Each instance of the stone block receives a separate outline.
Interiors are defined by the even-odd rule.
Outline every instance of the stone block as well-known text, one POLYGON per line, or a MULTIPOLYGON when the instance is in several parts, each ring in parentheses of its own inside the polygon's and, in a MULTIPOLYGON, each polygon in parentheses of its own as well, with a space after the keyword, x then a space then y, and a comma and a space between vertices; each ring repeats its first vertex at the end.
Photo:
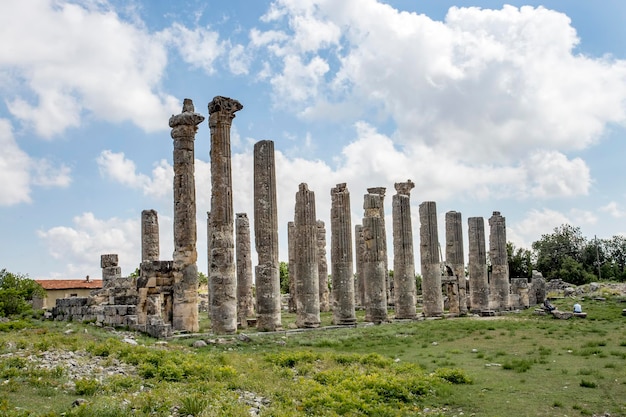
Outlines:
POLYGON ((113 267, 117 267, 119 263, 118 260, 118 255, 116 254, 103 254, 105 255, 101 255, 101 268, 113 267))

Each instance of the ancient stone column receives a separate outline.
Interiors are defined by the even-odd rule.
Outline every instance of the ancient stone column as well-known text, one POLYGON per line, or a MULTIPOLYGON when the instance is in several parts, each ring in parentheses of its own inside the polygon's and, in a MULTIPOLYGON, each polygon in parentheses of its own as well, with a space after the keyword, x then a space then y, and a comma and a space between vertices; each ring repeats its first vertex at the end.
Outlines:
POLYGON ((207 271, 210 271, 211 267, 211 240, 212 236, 211 227, 211 212, 207 210, 207 271))
POLYGON ((449 313, 455 315, 463 315, 467 314, 466 286, 463 242, 462 223, 462 217, 460 212, 450 211, 446 213, 445 221, 446 223, 446 265, 450 270, 452 278, 448 284, 449 313))
POLYGON ((255 318, 255 298, 253 292, 253 279, 251 259, 250 227, 249 220, 246 213, 236 213, 235 227, 236 231, 236 261, 237 283, 237 298, 238 302, 237 306, 238 328, 247 328, 247 318, 255 318))
POLYGON ((237 330, 237 287, 234 244, 234 216, 232 198, 232 178, 230 133, 231 125, 237 111, 244 107, 236 100, 220 96, 216 96, 208 105, 211 140, 210 156, 211 160, 211 220, 210 231, 211 263, 209 271, 209 307, 212 331, 218 334, 233 333, 237 330))
POLYGON ((412 319, 416 317, 416 304, 417 300, 415 280, 415 264, 413 248, 413 241, 412 226, 410 204, 410 192, 415 186, 413 182, 409 180, 407 182, 399 183, 395 183, 396 194, 392 198, 393 234, 394 264, 395 316, 398 319, 412 319))
POLYGON ((510 306, 509 296, 510 292, 509 277, 508 260, 506 246, 506 230, 505 219, 498 211, 494 211, 492 216, 489 220, 490 230, 489 246, 490 250, 490 257, 492 269, 490 280, 490 293, 493 304, 491 308, 499 310, 508 310, 510 306))
POLYGON ((330 292, 328 286, 328 266, 326 254, 326 233, 325 224, 322 220, 317 220, 317 237, 318 259, 319 296, 320 302, 320 312, 326 312, 330 311, 330 292))
POLYGON ((258 264, 255 269, 256 277, 257 328, 262 331, 274 331, 282 328, 281 319, 281 307, 279 261, 278 220, 274 147, 274 141, 264 140, 256 143, 254 147, 254 220, 255 244, 258 257, 258 264))
POLYGON ((102 254, 101 257, 102 279, 103 283, 103 288, 107 288, 113 286, 116 280, 117 279, 121 278, 121 269, 118 262, 118 254, 102 254))
MULTIPOLYGON (((379 211, 380 209, 380 217, 382 222, 383 234, 383 239, 381 243, 385 254, 387 254, 387 247, 388 249, 387 241, 385 221, 384 204, 384 199, 386 191, 386 187, 374 187, 367 189, 368 193, 372 194, 376 194, 380 196, 381 201, 379 211)), ((393 281, 389 277, 389 273, 388 260, 386 255, 385 257, 385 284, 386 290, 387 304, 393 304, 394 300, 393 287, 393 281)))
POLYGON ((377 323, 380 323, 388 320, 387 309, 387 300, 386 285, 385 281, 388 274, 386 266, 387 258, 386 250, 384 224, 381 218, 381 208, 383 199, 381 195, 370 192, 364 196, 363 238, 364 242, 363 269, 363 276, 365 284, 366 300, 366 312, 365 321, 377 323))
POLYGON ((197 126, 204 120, 203 116, 195 112, 191 99, 185 99, 181 114, 173 116, 169 119, 169 125, 172 129, 171 134, 174 147, 173 156, 174 178, 173 182, 174 196, 174 242, 173 265, 173 311, 172 326, 174 330, 198 331, 199 327, 198 322, 198 277, 196 239, 197 241, 194 159, 194 143, 197 126))
POLYGON ((420 223, 420 246, 423 300, 423 313, 425 317, 439 317, 443 315, 443 303, 441 273, 440 252, 438 237, 436 203, 431 201, 421 203, 419 207, 420 223))
POLYGON ((159 260, 159 233, 158 216, 156 210, 143 210, 141 214, 141 225, 142 247, 142 261, 155 261, 159 260))
POLYGON ((291 221, 288 224, 288 264, 289 286, 289 292, 288 311, 291 313, 296 313, 296 277, 295 273, 296 269, 295 266, 296 262, 295 258, 296 248, 295 223, 291 221))
POLYGON ((366 305, 365 296, 366 298, 365 284, 363 272, 364 255, 365 247, 363 236, 363 225, 355 225, 355 237, 356 259, 355 301, 356 305, 364 308, 366 305))
POLYGON ((473 313, 480 313, 481 311, 489 309, 489 292, 488 273, 486 261, 486 247, 484 225, 484 219, 481 217, 469 217, 468 222, 469 248, 469 263, 468 267, 469 275, 470 301, 470 311, 473 313))
POLYGON ((301 327, 318 327, 320 323, 319 280, 317 241, 317 227, 314 192, 310 191, 306 183, 301 183, 296 194, 295 214, 294 219, 296 235, 296 289, 297 311, 296 326, 301 327))
POLYGON ((353 263, 351 214, 350 207, 350 194, 344 182, 331 189, 331 266, 333 309, 333 323, 341 325, 348 325, 356 323, 354 292, 353 263))

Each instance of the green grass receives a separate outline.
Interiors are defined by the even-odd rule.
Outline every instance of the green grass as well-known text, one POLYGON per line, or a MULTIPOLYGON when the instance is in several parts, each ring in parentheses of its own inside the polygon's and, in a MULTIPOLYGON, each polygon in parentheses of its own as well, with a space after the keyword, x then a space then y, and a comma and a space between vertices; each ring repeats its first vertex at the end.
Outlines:
MULTIPOLYGON (((0 333, 0 416, 158 416, 181 415, 206 416, 248 416, 250 408, 244 392, 266 399, 260 415, 273 416, 311 415, 384 416, 500 416, 584 416, 608 412, 614 416, 626 415, 626 318, 621 316, 622 306, 615 297, 603 302, 585 301, 583 305, 588 314, 588 319, 556 320, 549 316, 535 316, 532 310, 489 319, 463 318, 394 323, 375 326, 364 325, 361 311, 357 327, 259 334, 253 329, 245 329, 253 341, 244 343, 235 336, 222 336, 223 342, 198 349, 191 347, 195 339, 216 339, 213 335, 174 339, 163 345, 152 339, 137 334, 138 346, 123 343, 120 336, 91 325, 21 320, 15 325, 5 325, 0 333), (133 368, 133 372, 116 376, 96 375, 72 380, 67 368, 41 369, 28 357, 59 350, 80 353, 102 366, 121 362, 133 368), (79 397, 85 400, 84 404, 72 407, 72 403, 79 397)), ((286 328, 296 319, 293 314, 283 314, 283 323, 286 328)), ((332 315, 323 312, 322 323, 329 326, 332 315)), ((557 305, 565 311, 570 300, 558 300, 557 305)), ((203 316, 201 327, 208 330, 208 320, 203 316)))

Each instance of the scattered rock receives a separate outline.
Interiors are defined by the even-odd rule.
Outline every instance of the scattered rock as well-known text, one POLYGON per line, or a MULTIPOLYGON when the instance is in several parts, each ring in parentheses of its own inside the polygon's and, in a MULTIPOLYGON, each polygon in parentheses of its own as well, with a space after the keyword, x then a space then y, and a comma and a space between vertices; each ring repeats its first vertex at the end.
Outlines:
POLYGON ((558 310, 554 310, 550 313, 552 314, 554 318, 562 320, 567 320, 573 317, 573 313, 571 312, 566 312, 558 310))
POLYGON ((87 402, 86 400, 82 398, 79 398, 72 402, 72 407, 77 407, 81 405, 86 404, 87 402))
POLYGON ((202 340, 198 340, 194 342, 192 346, 195 348, 200 348, 208 346, 206 345, 208 344, 204 341, 202 340))
POLYGON ((127 337, 127 338, 122 339, 122 342, 133 345, 138 345, 138 342, 136 340, 127 337))
POLYGON ((251 342, 252 340, 249 336, 243 333, 242 333, 238 335, 238 340, 239 340, 243 342, 251 342))

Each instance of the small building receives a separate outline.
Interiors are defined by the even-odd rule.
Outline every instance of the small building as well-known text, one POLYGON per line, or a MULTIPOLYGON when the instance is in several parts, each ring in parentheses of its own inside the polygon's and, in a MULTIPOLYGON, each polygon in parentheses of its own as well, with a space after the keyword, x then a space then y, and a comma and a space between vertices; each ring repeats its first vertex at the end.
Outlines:
POLYGON ((33 308, 38 309, 46 309, 54 307, 57 299, 76 297, 88 297, 91 291, 101 289, 102 287, 102 280, 91 280, 88 275, 85 279, 61 279, 39 280, 35 280, 45 290, 46 294, 45 298, 33 298, 33 308))

